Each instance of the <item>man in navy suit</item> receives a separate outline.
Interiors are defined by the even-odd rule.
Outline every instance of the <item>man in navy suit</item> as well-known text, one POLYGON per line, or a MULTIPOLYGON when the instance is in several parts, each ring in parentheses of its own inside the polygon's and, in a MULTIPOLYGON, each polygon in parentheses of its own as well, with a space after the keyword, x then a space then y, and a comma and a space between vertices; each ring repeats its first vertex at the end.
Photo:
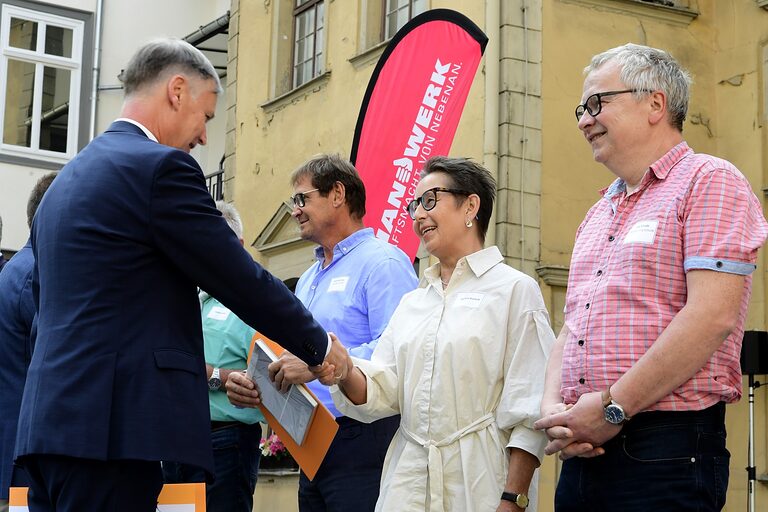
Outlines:
POLYGON ((320 374, 342 370, 341 354, 330 348, 328 336, 282 282, 255 264, 221 216, 207 190, 203 173, 188 151, 206 141, 206 122, 213 117, 221 83, 209 61, 197 50, 181 40, 160 40, 145 45, 133 56, 122 76, 125 94, 122 116, 64 167, 42 201, 32 228, 32 246, 36 261, 33 276, 33 292, 38 304, 37 338, 21 405, 16 454, 30 476, 29 508, 31 512, 115 511, 154 512, 162 481, 160 460, 182 462, 213 471, 208 396, 197 287, 206 290, 245 322, 286 347, 320 374))
MULTIPOLYGON (((32 353, 33 337, 32 333, 35 308, 32 292, 32 274, 34 262, 30 241, 8 262, 0 276, 0 362, 0 387, 3 391, 0 395, 0 511, 8 511, 9 486, 27 486, 28 482, 24 470, 12 464, 19 410, 26 374, 32 353)), ((27 205, 27 219, 30 227, 40 201, 56 175, 50 172, 38 180, 31 193, 27 205)))

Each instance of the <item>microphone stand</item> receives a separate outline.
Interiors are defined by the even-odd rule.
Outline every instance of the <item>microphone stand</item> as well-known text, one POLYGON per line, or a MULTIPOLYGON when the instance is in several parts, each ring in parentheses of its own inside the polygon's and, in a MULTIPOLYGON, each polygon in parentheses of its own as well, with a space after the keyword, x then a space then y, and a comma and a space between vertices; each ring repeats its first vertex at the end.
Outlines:
POLYGON ((756 469, 754 459, 754 412, 755 390, 762 385, 759 381, 755 381, 754 376, 751 372, 748 376, 749 387, 748 396, 749 426, 748 445, 748 465, 746 469, 748 473, 748 512, 755 512, 755 495, 756 469))

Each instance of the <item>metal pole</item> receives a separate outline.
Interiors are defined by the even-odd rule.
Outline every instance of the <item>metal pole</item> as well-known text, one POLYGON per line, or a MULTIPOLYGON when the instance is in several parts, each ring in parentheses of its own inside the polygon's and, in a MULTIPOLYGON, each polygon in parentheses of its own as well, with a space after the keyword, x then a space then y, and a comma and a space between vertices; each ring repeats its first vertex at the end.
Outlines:
POLYGON ((754 462, 754 411, 755 387, 754 375, 749 374, 748 378, 749 384, 748 402, 749 418, 748 453, 748 467, 746 468, 748 473, 748 512, 755 512, 755 494, 756 470, 754 462))

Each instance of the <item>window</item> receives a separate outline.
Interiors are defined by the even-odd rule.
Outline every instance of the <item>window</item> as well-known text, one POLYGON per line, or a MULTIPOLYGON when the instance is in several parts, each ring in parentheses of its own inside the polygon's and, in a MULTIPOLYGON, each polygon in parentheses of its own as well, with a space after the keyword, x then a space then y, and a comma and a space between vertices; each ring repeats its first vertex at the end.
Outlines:
POLYGON ((0 154, 27 157, 62 163, 75 155, 78 141, 78 115, 80 107, 84 21, 4 4, 0 20, 0 136, 0 154))
POLYGON ((360 0, 361 23, 360 30, 360 53, 364 52, 390 39, 412 18, 428 9, 429 0, 360 0))
POLYGON ((293 89, 322 74, 324 70, 324 2, 320 0, 295 0, 294 13, 294 28, 293 69, 293 89))
POLYGON ((399 29, 403 27, 410 19, 426 10, 427 0, 384 0, 385 4, 384 9, 384 41, 393 37, 399 29))

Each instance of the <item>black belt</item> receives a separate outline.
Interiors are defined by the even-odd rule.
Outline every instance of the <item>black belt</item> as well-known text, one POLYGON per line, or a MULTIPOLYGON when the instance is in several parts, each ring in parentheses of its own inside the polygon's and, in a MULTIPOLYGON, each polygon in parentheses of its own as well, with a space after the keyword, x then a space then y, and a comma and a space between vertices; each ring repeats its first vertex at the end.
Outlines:
POLYGON ((215 431, 234 426, 240 425, 240 422, 234 421, 211 421, 211 431, 215 431))

